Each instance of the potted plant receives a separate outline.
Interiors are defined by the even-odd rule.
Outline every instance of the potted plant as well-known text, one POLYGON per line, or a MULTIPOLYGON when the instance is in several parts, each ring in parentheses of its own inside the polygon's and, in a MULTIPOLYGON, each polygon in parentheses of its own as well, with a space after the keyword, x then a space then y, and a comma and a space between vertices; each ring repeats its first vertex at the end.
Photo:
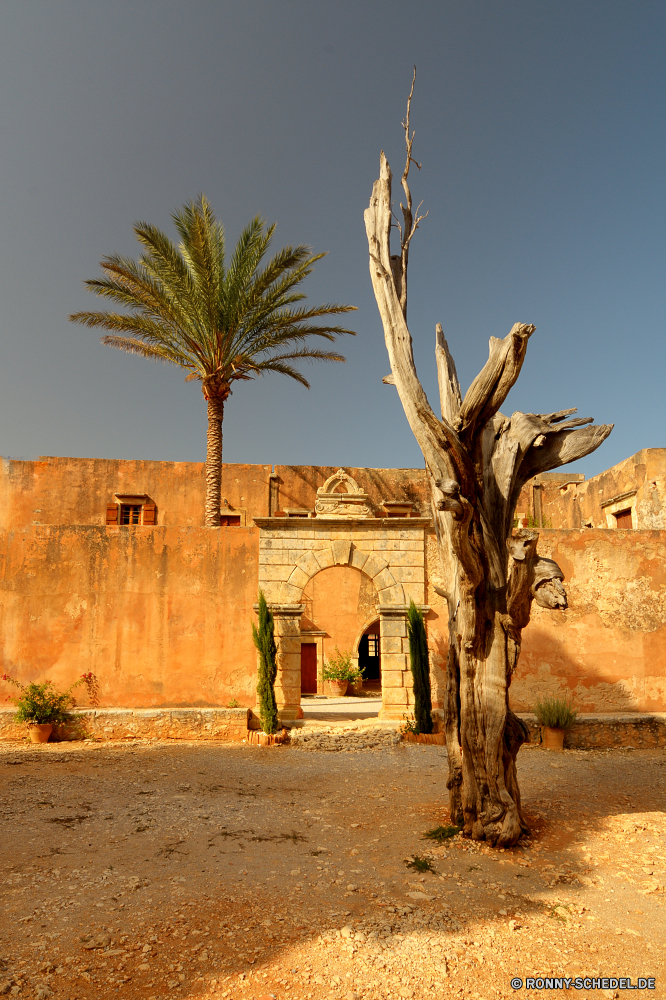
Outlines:
POLYGON ((355 696, 360 696, 363 689, 363 670, 360 668, 356 668, 352 676, 349 681, 348 693, 355 696))
POLYGON ((59 691, 52 682, 46 681, 40 684, 35 682, 25 685, 6 674, 1 679, 12 684, 20 690, 20 696, 13 699, 17 709, 15 721, 27 723, 30 740, 35 743, 46 743, 51 735, 55 725, 71 724, 75 719, 70 710, 77 704, 71 692, 84 682, 90 689, 92 674, 83 675, 64 692, 59 691))
POLYGON ((542 730, 542 740, 544 748, 562 751, 565 733, 573 726, 577 716, 577 712, 572 706, 570 701, 563 698, 551 697, 536 702, 535 713, 542 730))
POLYGON ((336 655, 329 660, 325 661, 322 672, 322 679, 329 682, 331 693, 334 697, 341 697, 346 694, 349 683, 355 681, 359 673, 358 668, 353 668, 351 652, 341 652, 336 644, 335 651, 336 655))

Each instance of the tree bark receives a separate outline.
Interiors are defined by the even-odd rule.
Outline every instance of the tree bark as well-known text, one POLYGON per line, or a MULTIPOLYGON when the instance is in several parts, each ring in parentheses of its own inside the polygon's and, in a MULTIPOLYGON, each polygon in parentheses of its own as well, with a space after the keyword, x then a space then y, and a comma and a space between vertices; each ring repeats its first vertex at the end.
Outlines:
POLYGON ((222 451, 222 425, 224 406, 224 401, 218 397, 207 398, 208 419, 207 442, 205 520, 206 526, 220 527, 221 493, 222 451))
MULTIPOLYGON (((528 736, 525 725, 509 710, 509 686, 519 658, 522 628, 528 623, 532 599, 550 608, 567 608, 561 572, 553 561, 540 559, 536 551, 538 535, 533 532, 512 533, 515 507, 522 486, 535 475, 593 452, 609 434, 613 426, 583 427, 589 420, 561 421, 572 412, 503 415, 498 411, 519 375, 534 326, 516 323, 504 340, 490 339, 489 359, 462 399, 452 357, 440 325, 436 332, 436 359, 440 390, 441 420, 431 409, 415 369, 411 337, 406 321, 407 255, 401 228, 401 255, 391 256, 391 170, 382 152, 380 170, 365 217, 372 283, 384 330, 394 384, 412 430, 423 453, 430 485, 441 575, 434 588, 447 599, 449 642, 447 669, 446 729, 451 820, 462 823, 465 835, 500 846, 514 845, 524 829, 515 761, 519 749, 528 736)), ((409 106, 406 121, 407 165, 401 181, 411 207, 407 178, 411 156, 409 106)))

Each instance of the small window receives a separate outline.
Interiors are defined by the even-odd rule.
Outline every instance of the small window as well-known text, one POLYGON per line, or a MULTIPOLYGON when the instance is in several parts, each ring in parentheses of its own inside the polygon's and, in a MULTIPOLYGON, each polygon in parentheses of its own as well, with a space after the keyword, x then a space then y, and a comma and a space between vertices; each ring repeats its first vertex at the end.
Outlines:
POLYGON ((115 494, 115 503, 107 504, 105 522, 107 526, 125 526, 134 525, 153 526, 157 523, 156 506, 147 495, 126 496, 115 494))
POLYGON ((142 509, 141 505, 127 504, 122 504, 120 507, 120 525, 128 525, 132 524, 137 525, 141 523, 141 513, 142 509))
POLYGON ((629 508, 615 513, 616 525, 617 529, 630 529, 633 527, 632 520, 632 510, 629 508))
POLYGON ((220 526, 240 526, 241 522, 241 518, 240 515, 235 515, 225 514, 220 516, 220 526))
POLYGON ((379 635, 375 634, 368 634, 367 638, 368 640, 368 657, 379 657, 379 635))

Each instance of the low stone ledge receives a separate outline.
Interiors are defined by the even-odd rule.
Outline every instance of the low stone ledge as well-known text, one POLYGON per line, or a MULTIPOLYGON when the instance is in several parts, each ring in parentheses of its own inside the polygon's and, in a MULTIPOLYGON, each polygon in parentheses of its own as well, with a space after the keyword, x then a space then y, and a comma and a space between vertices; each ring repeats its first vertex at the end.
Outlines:
MULTIPOLYGON (((640 713, 600 714, 580 714, 571 729, 565 733, 564 744, 565 749, 607 749, 618 748, 651 749, 666 747, 666 713, 640 713)), ((534 714, 517 713, 530 729, 530 740, 534 743, 541 743, 541 729, 534 714)))
MULTIPOLYGON (((637 713, 612 713, 580 714, 571 730, 565 734, 564 745, 565 749, 600 749, 625 748, 645 749, 666 747, 666 713, 637 713)), ((540 744, 541 740, 541 729, 534 713, 517 713, 518 717, 526 723, 530 732, 530 743, 540 744)), ((436 732, 444 732, 444 710, 437 709, 432 712, 436 732)))
MULTIPOLYGON (((164 708, 147 709, 97 708, 84 709, 74 712, 75 724, 65 730, 56 730, 55 739, 72 740, 87 735, 97 740, 120 741, 135 739, 166 739, 240 741, 247 737, 248 723, 251 710, 246 708, 164 708)), ((0 708, 0 741, 21 740, 26 737, 26 725, 14 723, 14 709, 0 708)))

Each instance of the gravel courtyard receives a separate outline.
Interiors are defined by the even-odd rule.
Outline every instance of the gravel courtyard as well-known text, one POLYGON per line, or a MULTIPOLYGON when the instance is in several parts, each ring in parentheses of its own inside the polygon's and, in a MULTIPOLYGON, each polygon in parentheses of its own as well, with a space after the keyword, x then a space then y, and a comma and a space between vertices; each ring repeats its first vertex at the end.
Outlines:
MULTIPOLYGON (((553 753, 529 746, 518 755, 521 788, 532 835, 515 849, 500 852, 453 837, 440 845, 422 834, 447 822, 445 749, 411 744, 335 753, 295 746, 264 748, 236 744, 148 742, 128 744, 0 744, 3 813, 0 823, 0 994, 54 1000, 201 998, 294 1000, 469 997, 544 996, 544 990, 510 987, 512 977, 656 977, 654 996, 665 996, 666 754, 663 750, 553 753)), ((571 987, 576 997, 623 996, 623 991, 571 987)))

